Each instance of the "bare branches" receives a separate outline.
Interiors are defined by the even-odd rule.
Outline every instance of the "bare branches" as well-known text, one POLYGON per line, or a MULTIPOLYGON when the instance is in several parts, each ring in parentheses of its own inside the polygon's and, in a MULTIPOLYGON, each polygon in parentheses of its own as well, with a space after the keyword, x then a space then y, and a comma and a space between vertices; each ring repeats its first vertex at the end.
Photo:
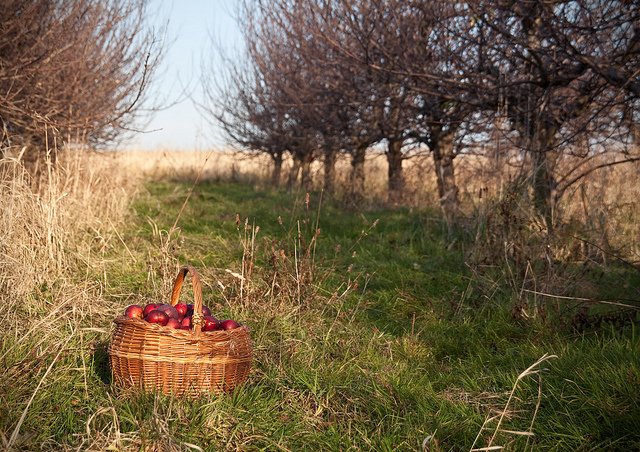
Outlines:
MULTIPOLYGON (((0 32, 0 116, 12 141, 36 145, 44 142, 45 127, 61 141, 85 141, 97 145, 113 141, 131 128, 141 112, 141 105, 162 54, 162 45, 154 33, 146 29, 145 18, 146 13, 146 0, 113 0, 106 2, 95 2, 88 0, 74 0, 66 2, 51 0, 10 0, 3 5, 0 32)), ((37 153, 39 149, 35 146, 27 152, 37 153)), ((37 158, 37 154, 31 154, 31 159, 37 158)))

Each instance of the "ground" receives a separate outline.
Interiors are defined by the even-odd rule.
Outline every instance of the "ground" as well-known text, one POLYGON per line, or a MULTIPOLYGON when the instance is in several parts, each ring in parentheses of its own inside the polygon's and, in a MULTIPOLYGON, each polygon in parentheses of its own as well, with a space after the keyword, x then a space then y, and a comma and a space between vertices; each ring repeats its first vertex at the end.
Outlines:
MULTIPOLYGON (((2 337, 2 361, 6 370, 0 396, 0 428, 6 443, 20 426, 11 443, 21 449, 206 450, 234 449, 299 450, 459 450, 500 446, 514 450, 637 449, 640 445, 640 361, 637 322, 620 322, 579 329, 559 314, 526 318, 514 314, 514 290, 482 281, 466 264, 473 241, 464 231, 447 231, 437 212, 423 209, 349 208, 314 193, 280 191, 234 182, 205 182, 195 185, 168 181, 147 183, 138 193, 125 223, 119 226, 99 268, 76 263, 80 282, 96 285, 100 300, 92 305, 90 299, 58 300, 55 287, 41 287, 39 296, 48 301, 21 313, 34 320, 2 337), (248 382, 231 394, 188 401, 163 396, 122 391, 111 385, 106 351, 113 318, 129 304, 165 298, 178 266, 187 263, 201 270, 206 302, 219 317, 235 317, 251 328, 255 349, 254 367, 248 382)), ((611 284, 632 297, 639 283, 638 272, 611 265, 611 284)))

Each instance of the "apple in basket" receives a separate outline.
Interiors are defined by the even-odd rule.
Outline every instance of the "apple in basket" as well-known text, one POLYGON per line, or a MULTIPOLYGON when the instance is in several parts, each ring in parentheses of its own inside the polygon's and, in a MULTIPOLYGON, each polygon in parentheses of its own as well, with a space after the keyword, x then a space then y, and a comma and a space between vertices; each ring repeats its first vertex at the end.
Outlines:
POLYGON ((191 329, 192 325, 192 317, 188 316, 186 317, 184 317, 181 322, 181 327, 186 327, 186 329, 191 329))
POLYGON ((129 318, 134 318, 143 319, 144 315, 144 311, 142 307, 138 305, 129 305, 125 310, 124 315, 129 318))
POLYGON ((218 330, 219 328, 219 321, 214 317, 210 315, 204 317, 204 324, 202 330, 205 331, 211 331, 218 330))
POLYGON ((145 316, 145 320, 150 323, 154 323, 159 324, 162 326, 166 326, 169 320, 169 316, 164 312, 160 310, 156 309, 151 311, 145 316))
POLYGON ((168 327, 174 329, 178 329, 181 325, 181 324, 178 320, 173 318, 169 318, 168 323, 167 321, 166 327, 168 327))
POLYGON ((220 329, 227 330, 231 330, 239 327, 240 325, 239 323, 234 320, 230 319, 219 321, 220 329))
POLYGON ((159 305, 160 304, 152 303, 148 303, 144 308, 143 312, 143 316, 146 317, 151 311, 156 309, 159 305))
POLYGON ((183 318, 187 316, 188 308, 188 306, 184 303, 180 303, 177 303, 174 307, 177 311, 182 318, 183 316, 183 318))
MULTIPOLYGON (((203 304, 202 311, 203 316, 208 316, 212 315, 210 308, 204 305, 203 304)), ((186 305, 187 307, 187 316, 191 316, 193 314, 194 310, 194 305, 190 303, 186 305)), ((176 307, 177 309, 177 304, 176 307)))
POLYGON ((172 306, 169 304, 163 304, 159 306, 156 309, 161 311, 165 313, 169 318, 178 319, 180 315, 179 314, 176 308, 172 306))

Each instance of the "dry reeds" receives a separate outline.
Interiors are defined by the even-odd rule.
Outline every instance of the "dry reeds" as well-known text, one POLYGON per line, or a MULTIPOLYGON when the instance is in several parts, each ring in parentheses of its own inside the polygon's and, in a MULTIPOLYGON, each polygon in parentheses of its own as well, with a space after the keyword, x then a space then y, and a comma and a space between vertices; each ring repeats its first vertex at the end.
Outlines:
POLYGON ((545 369, 541 367, 545 362, 558 357, 555 355, 544 354, 543 356, 518 375, 509 394, 506 402, 502 409, 495 415, 486 417, 472 445, 470 451, 475 452, 497 450, 502 450, 505 446, 493 445, 499 434, 513 437, 522 436, 527 437, 527 445, 531 437, 535 436, 533 432, 533 428, 540 405, 542 396, 540 382, 538 378, 538 393, 535 407, 532 414, 529 426, 526 430, 520 431, 508 430, 501 428, 514 399, 514 395, 521 381, 530 376, 539 376, 545 369), (490 425, 496 421, 492 432, 488 438, 486 447, 476 447, 484 431, 491 430, 490 425))
POLYGON ((19 157, 0 159, 0 227, 3 233, 0 239, 0 288, 9 299, 18 299, 34 292, 38 286, 59 282, 73 262, 80 261, 92 266, 89 249, 96 241, 103 246, 117 237, 117 227, 122 223, 130 198, 132 185, 127 182, 126 176, 117 170, 113 159, 106 159, 80 151, 66 151, 54 164, 49 160, 37 182, 25 169, 19 157))

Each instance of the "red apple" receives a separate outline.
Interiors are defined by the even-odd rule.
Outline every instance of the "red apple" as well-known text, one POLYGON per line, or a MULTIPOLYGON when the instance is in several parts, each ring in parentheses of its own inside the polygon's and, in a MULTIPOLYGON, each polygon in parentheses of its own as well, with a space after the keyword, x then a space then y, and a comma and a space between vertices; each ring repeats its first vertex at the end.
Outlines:
POLYGON ((234 329, 240 326, 240 324, 234 320, 228 319, 219 322, 220 328, 220 329, 229 330, 234 329))
POLYGON ((177 303, 174 307, 182 317, 185 317, 187 315, 188 309, 187 305, 183 303, 179 302, 181 303, 177 303))
POLYGON ((156 309, 150 312, 145 316, 145 320, 150 323, 154 323, 159 324, 163 326, 167 325, 169 319, 168 315, 164 312, 156 309))
POLYGON ((192 325, 192 318, 190 317, 184 317, 181 322, 181 326, 185 326, 190 329, 192 325))
POLYGON ((129 305, 125 310, 124 315, 129 318, 135 318, 142 319, 144 316, 142 307, 138 305, 129 305))
POLYGON ((167 322, 166 326, 171 328, 176 329, 181 325, 179 321, 173 318, 169 318, 168 322, 167 322))
POLYGON ((153 303, 148 303, 144 308, 143 312, 143 316, 145 317, 149 314, 148 313, 155 309, 159 306, 159 304, 153 303))
POLYGON ((202 328, 203 331, 213 331, 219 329, 219 323, 217 319, 214 317, 209 315, 204 317, 204 324, 202 328))
MULTIPOLYGON (((194 312, 194 305, 192 304, 187 304, 187 315, 191 316, 194 312)), ((203 305, 202 310, 203 317, 204 316, 211 315, 211 311, 208 307, 203 305)))
POLYGON ((169 318, 172 318, 177 320, 179 316, 179 314, 175 307, 174 307, 169 304, 162 304, 155 309, 165 312, 169 318))

